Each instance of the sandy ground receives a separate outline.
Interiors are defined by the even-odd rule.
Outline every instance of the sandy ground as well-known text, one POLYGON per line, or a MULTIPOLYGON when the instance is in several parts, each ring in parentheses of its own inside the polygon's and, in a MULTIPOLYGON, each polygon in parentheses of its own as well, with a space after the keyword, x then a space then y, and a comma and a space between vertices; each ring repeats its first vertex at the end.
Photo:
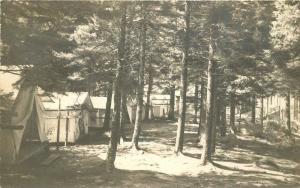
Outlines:
MULTIPOLYGON (((93 135, 86 139, 82 140, 80 145, 61 147, 59 152, 51 148, 51 153, 58 153, 61 157, 49 166, 38 165, 36 159, 20 166, 10 167, 1 167, 1 188, 17 187, 24 188, 61 188, 70 187, 74 188, 93 187, 149 187, 153 188, 168 187, 172 188, 195 187, 226 187, 230 188, 237 187, 276 187, 280 188, 289 187, 300 187, 300 145, 291 150, 280 150, 275 146, 262 139, 255 138, 250 136, 238 136, 236 144, 220 142, 218 141, 217 149, 214 158, 214 166, 210 165, 203 167, 199 165, 201 153, 201 148, 197 146, 196 139, 197 124, 187 124, 185 134, 184 155, 176 157, 173 153, 176 131, 176 125, 174 122, 162 121, 144 123, 140 144, 145 153, 137 153, 129 149, 130 142, 126 142, 118 147, 118 154, 115 164, 117 169, 112 173, 106 173, 105 168, 105 160, 108 138, 103 136, 93 135)), ((129 126, 127 132, 128 138, 130 138, 133 128, 129 126)), ((297 136, 297 143, 299 143, 299 136, 297 136)))

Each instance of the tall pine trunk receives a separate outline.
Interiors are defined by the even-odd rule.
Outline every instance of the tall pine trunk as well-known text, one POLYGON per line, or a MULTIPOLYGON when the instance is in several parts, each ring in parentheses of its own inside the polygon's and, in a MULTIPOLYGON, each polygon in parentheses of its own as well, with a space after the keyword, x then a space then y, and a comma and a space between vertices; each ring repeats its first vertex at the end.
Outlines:
POLYGON ((267 97, 266 111, 266 116, 268 122, 269 119, 269 97, 267 97))
POLYGON ((204 112, 205 114, 204 107, 204 100, 205 96, 204 79, 201 79, 200 97, 200 108, 199 123, 198 130, 197 134, 199 138, 199 142, 201 138, 200 139, 201 133, 202 125, 204 121, 204 112))
POLYGON ((236 101, 234 92, 231 92, 230 97, 230 128, 232 133, 235 134, 236 134, 237 130, 235 124, 235 117, 236 101))
POLYGON ((221 103, 220 101, 220 107, 221 105, 220 110, 220 134, 222 137, 226 136, 226 105, 224 100, 223 99, 221 103))
POLYGON ((139 69, 139 81, 137 95, 137 109, 135 123, 134 131, 132 139, 132 148, 136 150, 140 150, 139 149, 138 143, 141 130, 142 123, 143 105, 144 85, 144 75, 145 61, 145 57, 146 37, 146 26, 147 28, 146 21, 146 11, 144 2, 142 2, 143 20, 141 20, 140 39, 140 50, 139 69))
POLYGON ((170 107, 168 119, 170 120, 174 120, 175 118, 175 86, 173 83, 170 90, 170 107))
POLYGON ((256 95, 254 94, 252 95, 251 104, 251 123, 255 124, 256 118, 256 95))
POLYGON ((114 119, 111 130, 111 137, 109 142, 106 160, 106 168, 107 172, 111 172, 115 168, 114 164, 116 156, 118 142, 119 140, 120 119, 121 103, 121 83, 122 77, 121 79, 123 65, 124 65, 125 52, 126 24, 126 11, 127 7, 125 3, 124 3, 122 7, 121 29, 120 34, 119 44, 118 51, 119 59, 117 67, 116 76, 115 86, 114 89, 115 93, 114 98, 114 119))
POLYGON ((199 91, 198 91, 199 89, 198 82, 196 82, 195 85, 194 101, 194 116, 193 123, 197 123, 198 121, 197 122, 198 110, 198 95, 199 91))
POLYGON ((120 140, 122 143, 125 139, 126 141, 125 126, 125 125, 127 121, 127 94, 125 90, 122 91, 121 104, 121 109, 120 122, 121 120, 120 127, 120 140))
POLYGON ((264 114, 264 105, 263 101, 264 97, 262 95, 261 98, 261 105, 260 118, 260 124, 263 128, 263 126, 264 116, 263 118, 264 114))
POLYGON ((145 109, 145 120, 149 120, 150 104, 151 95, 153 84, 153 80, 152 65, 150 61, 149 64, 149 72, 148 83, 147 98, 145 109))
POLYGON ((177 154, 182 152, 183 150, 184 137, 184 133, 186 114, 186 100, 187 82, 188 62, 187 58, 188 58, 189 45, 190 15, 190 2, 186 1, 185 4, 185 13, 184 17, 185 21, 185 34, 183 43, 184 45, 182 61, 181 83, 180 97, 179 112, 178 124, 175 148, 174 152, 177 154))
POLYGON ((288 131, 288 136, 291 136, 292 135, 291 130, 291 121, 290 106, 290 91, 287 92, 289 93, 287 93, 285 101, 286 101, 286 123, 288 131))
POLYGON ((106 104, 105 115, 103 129, 104 131, 108 131, 110 129, 111 113, 111 105, 112 101, 113 87, 113 83, 111 83, 107 92, 107 99, 106 104))
POLYGON ((299 97, 295 96, 294 97, 294 118, 296 121, 300 119, 298 118, 299 116, 298 112, 299 114, 299 97))
POLYGON ((239 121, 238 125, 240 126, 242 119, 242 102, 240 101, 241 104, 239 106, 239 118, 238 123, 239 121))
MULTIPOLYGON (((211 157, 212 153, 211 151, 212 131, 213 109, 214 97, 213 83, 214 75, 213 76, 214 70, 214 63, 213 59, 214 55, 214 47, 213 43, 212 36, 210 36, 209 45, 209 56, 208 61, 207 82, 207 102, 206 107, 207 105, 206 116, 206 122, 205 131, 203 135, 203 148, 201 157, 200 162, 201 165, 206 165, 207 161, 211 161, 211 157)), ((212 33, 212 27, 210 32, 212 33)))
MULTIPOLYGON (((218 125, 219 121, 216 119, 220 118, 218 117, 219 115, 219 111, 218 113, 219 108, 217 98, 217 92, 216 87, 217 89, 216 81, 216 77, 215 79, 216 75, 213 79, 213 105, 212 122, 212 135, 211 148, 211 152, 214 153, 215 153, 216 141, 216 126, 218 125)), ((216 65, 217 64, 213 65, 216 66, 216 65)))

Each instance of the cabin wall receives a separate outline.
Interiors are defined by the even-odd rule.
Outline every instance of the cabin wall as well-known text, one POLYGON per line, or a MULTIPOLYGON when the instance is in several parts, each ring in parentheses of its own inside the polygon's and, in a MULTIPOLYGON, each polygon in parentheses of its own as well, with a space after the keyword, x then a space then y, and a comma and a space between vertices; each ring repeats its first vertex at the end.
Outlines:
POLYGON ((156 118, 160 118, 167 117, 169 112, 169 105, 153 105, 153 116, 156 118))
MULTIPOLYGON (((265 97, 263 101, 264 109, 264 117, 270 119, 268 120, 281 121, 286 121, 286 104, 285 97, 283 96, 278 95, 274 95, 269 97, 265 97)), ((299 96, 297 96, 291 95, 290 105, 291 121, 291 122, 295 124, 300 125, 300 111, 299 96)), ((261 105, 259 100, 258 98, 257 105, 257 110, 260 110, 261 105)), ((259 112, 255 114, 259 115, 259 112)))

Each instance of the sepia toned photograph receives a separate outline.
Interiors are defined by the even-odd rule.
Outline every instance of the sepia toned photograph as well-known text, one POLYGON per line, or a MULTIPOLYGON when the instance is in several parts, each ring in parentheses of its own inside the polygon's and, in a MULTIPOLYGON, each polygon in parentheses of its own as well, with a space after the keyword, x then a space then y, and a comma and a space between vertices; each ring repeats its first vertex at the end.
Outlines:
POLYGON ((272 1, 226 1, 218 0, 196 1, 180 0, 162 1, 70 0, 0 0, 0 175, 0 188, 291 188, 300 188, 300 0, 272 1))

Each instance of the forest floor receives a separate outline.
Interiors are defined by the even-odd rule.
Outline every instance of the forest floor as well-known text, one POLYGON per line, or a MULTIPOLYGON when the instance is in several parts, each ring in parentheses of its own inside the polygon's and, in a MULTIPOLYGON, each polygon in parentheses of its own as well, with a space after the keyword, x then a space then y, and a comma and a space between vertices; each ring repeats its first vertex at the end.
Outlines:
MULTIPOLYGON (((58 153, 61 157, 49 166, 45 166, 37 165, 35 161, 29 162, 20 166, 8 167, 0 167, 1 172, 0 187, 3 188, 17 187, 24 188, 62 188, 107 187, 131 187, 154 188, 167 187, 174 188, 213 187, 227 188, 240 187, 276 187, 280 188, 291 187, 300 187, 300 135, 295 135, 297 144, 291 149, 281 149, 263 139, 256 138, 252 136, 240 135, 232 142, 219 142, 220 138, 218 137, 216 152, 213 158, 215 164, 203 167, 199 165, 201 153, 201 148, 196 144, 197 134, 197 124, 187 124, 185 131, 184 155, 179 156, 175 156, 173 152, 177 127, 175 122, 165 121, 160 120, 143 124, 143 129, 140 141, 140 146, 144 151, 144 153, 138 153, 129 149, 130 142, 125 142, 119 146, 115 165, 117 169, 112 173, 106 173, 105 168, 105 161, 108 139, 106 136, 92 135, 82 141, 80 145, 60 147, 60 152, 51 147, 51 153, 58 153)), ((127 133, 129 139, 132 132, 132 126, 129 126, 127 133)))

